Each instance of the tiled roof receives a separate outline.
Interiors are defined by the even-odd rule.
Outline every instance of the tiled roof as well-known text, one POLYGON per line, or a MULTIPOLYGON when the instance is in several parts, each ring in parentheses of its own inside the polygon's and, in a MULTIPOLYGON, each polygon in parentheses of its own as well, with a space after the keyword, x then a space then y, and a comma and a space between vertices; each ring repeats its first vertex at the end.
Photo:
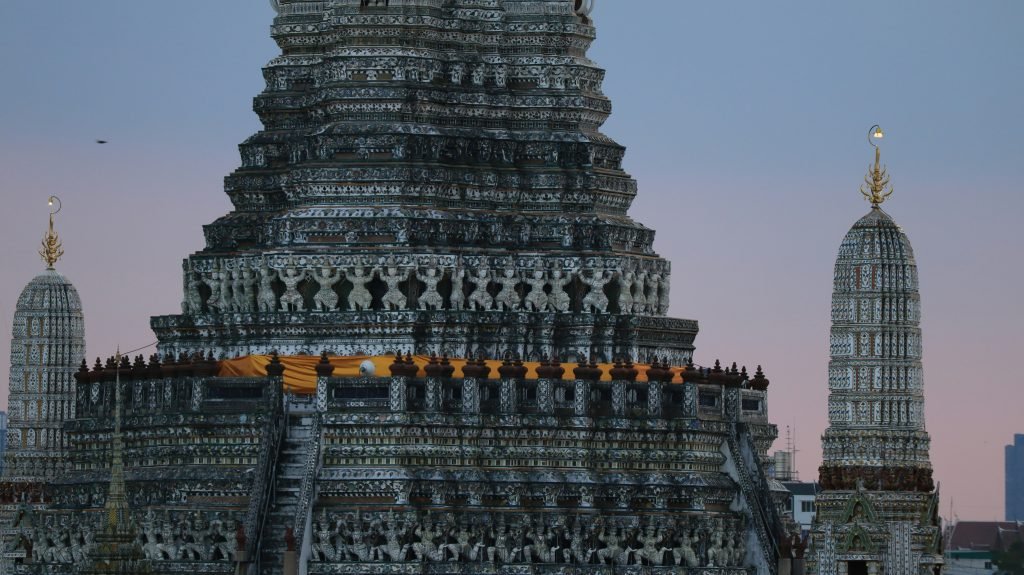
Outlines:
POLYGON ((949 545, 949 550, 974 550, 981 551, 1007 547, 1015 541, 1024 541, 1024 523, 1004 522, 991 522, 959 521, 954 526, 949 545))

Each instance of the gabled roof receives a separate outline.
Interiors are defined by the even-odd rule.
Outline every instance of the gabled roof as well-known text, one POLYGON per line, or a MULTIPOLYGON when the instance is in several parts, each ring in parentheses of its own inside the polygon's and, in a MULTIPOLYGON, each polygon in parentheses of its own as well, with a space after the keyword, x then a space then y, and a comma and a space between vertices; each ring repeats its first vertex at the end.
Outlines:
POLYGON ((954 525, 948 548, 952 551, 963 550, 986 551, 996 549, 1005 549, 1014 542, 1019 541, 1024 542, 1024 523, 1006 522, 991 522, 959 521, 954 525))
POLYGON ((820 486, 815 482, 793 482, 785 481, 781 484, 794 495, 798 495, 802 496, 807 495, 816 495, 820 490, 820 486))

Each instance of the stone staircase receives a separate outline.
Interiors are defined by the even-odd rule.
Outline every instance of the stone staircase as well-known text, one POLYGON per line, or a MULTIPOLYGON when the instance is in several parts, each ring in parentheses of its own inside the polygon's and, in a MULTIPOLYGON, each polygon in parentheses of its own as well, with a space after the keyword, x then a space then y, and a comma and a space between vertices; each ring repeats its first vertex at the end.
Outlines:
POLYGON ((749 430, 745 424, 733 423, 727 442, 738 477, 734 477, 738 483, 747 506, 747 513, 758 542, 762 559, 755 564, 758 575, 777 575, 780 554, 776 538, 782 531, 782 524, 771 498, 766 475, 758 459, 749 430))
POLYGON ((305 527, 305 517, 296 517, 300 514, 308 515, 308 506, 302 506, 302 486, 306 478, 310 453, 316 451, 318 439, 315 433, 315 404, 301 399, 288 398, 286 411, 287 429, 278 457, 274 491, 261 539, 258 575, 280 575, 283 571, 283 560, 286 549, 285 533, 288 527, 293 527, 296 537, 305 527))

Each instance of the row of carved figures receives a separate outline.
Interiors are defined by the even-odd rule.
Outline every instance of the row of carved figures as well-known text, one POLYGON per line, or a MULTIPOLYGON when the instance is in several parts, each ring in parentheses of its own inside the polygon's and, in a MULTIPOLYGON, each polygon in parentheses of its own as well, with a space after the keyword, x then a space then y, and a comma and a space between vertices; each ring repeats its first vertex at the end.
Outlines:
POLYGON ((341 302, 336 286, 344 280, 350 287, 347 297, 347 309, 356 311, 373 309, 375 305, 387 310, 405 310, 417 305, 419 310, 481 310, 553 312, 571 312, 575 298, 565 289, 575 280, 588 287, 587 293, 578 300, 583 313, 609 313, 610 300, 606 287, 614 285, 615 313, 663 315, 668 312, 670 283, 669 276, 656 273, 595 271, 591 273, 535 270, 531 272, 508 269, 498 272, 483 268, 470 271, 460 268, 401 269, 393 267, 338 269, 326 267, 314 271, 291 267, 278 271, 265 266, 258 270, 186 272, 183 312, 190 314, 243 312, 306 311, 308 302, 301 289, 310 284, 319 286, 311 301, 313 310, 325 312, 337 311, 341 302), (375 298, 367 285, 377 279, 387 288, 381 297, 375 298), (410 300, 409 293, 417 294, 415 305, 410 300), (442 294, 441 285, 446 279, 448 284, 442 294), (278 296, 277 285, 283 286, 283 292, 278 296), (466 283, 472 286, 467 296, 466 283))
POLYGON ((429 519, 400 521, 391 514, 369 522, 321 518, 313 524, 312 560, 319 562, 479 562, 513 564, 524 563, 733 567, 745 565, 746 551, 744 532, 736 526, 728 528, 720 521, 698 526, 682 521, 670 526, 628 527, 605 525, 597 521, 587 524, 578 518, 573 525, 546 526, 542 524, 472 526, 451 521, 433 521, 429 519))
MULTIPOLYGON (((214 520, 207 523, 200 518, 182 519, 178 522, 166 519, 158 524, 150 516, 143 524, 143 531, 138 537, 138 542, 146 559, 153 560, 216 561, 233 561, 237 547, 235 521, 214 520)), ((81 564, 87 562, 96 549, 95 535, 97 530, 89 526, 61 524, 41 526, 32 531, 25 532, 15 543, 16 547, 22 547, 34 563, 53 564, 81 564)))

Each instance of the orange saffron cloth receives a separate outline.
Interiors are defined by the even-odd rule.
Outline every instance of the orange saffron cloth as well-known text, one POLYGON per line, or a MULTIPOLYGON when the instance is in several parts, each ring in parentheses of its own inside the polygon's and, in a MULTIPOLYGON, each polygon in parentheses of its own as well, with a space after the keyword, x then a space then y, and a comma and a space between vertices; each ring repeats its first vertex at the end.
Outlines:
MULTIPOLYGON (((320 361, 320 356, 279 356, 280 361, 284 366, 284 384, 287 391, 300 394, 315 394, 317 377, 315 368, 320 361)), ((390 376, 390 366, 394 360, 394 356, 333 356, 328 358, 334 369, 333 377, 359 377, 359 366, 369 359, 375 367, 376 377, 390 376)), ((252 355, 220 361, 218 375, 222 377, 266 377, 266 366, 272 361, 270 355, 252 355)), ((430 356, 413 356, 413 360, 419 368, 418 377, 426 377, 423 368, 430 362, 430 356)), ((491 369, 489 379, 496 379, 500 377, 497 370, 504 362, 498 360, 489 360, 485 362, 491 369)), ((455 367, 454 378, 462 377, 462 368, 466 363, 466 359, 451 359, 450 364, 455 367)), ((524 362, 524 366, 528 368, 527 379, 537 378, 536 370, 541 364, 537 362, 524 362)), ((573 370, 579 363, 562 363, 565 373, 562 379, 574 379, 573 370)), ((647 382, 646 372, 649 365, 633 365, 639 373, 636 381, 647 382)), ((602 370, 602 381, 611 381, 609 372, 614 364, 597 364, 602 370)))

